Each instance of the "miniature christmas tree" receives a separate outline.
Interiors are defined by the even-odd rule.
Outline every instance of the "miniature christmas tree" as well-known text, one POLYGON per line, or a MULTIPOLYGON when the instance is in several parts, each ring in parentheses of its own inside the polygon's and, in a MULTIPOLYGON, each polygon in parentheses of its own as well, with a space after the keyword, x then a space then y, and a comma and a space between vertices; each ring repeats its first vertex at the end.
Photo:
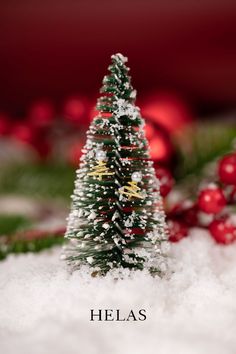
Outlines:
POLYGON ((165 269, 166 253, 169 245, 167 240, 165 218, 162 206, 158 183, 152 161, 150 161, 149 148, 144 132, 144 121, 140 115, 140 110, 135 104, 136 92, 131 85, 130 78, 128 74, 129 68, 125 65, 127 58, 120 54, 112 55, 112 63, 108 68, 110 72, 103 80, 103 85, 101 89, 101 96, 98 100, 97 105, 98 114, 94 119, 87 133, 87 141, 84 148, 72 198, 72 208, 68 220, 67 231, 65 237, 70 240, 65 249, 64 257, 72 268, 76 269, 85 264, 89 264, 96 273, 103 274, 113 268, 148 269, 153 273, 163 273, 165 269))

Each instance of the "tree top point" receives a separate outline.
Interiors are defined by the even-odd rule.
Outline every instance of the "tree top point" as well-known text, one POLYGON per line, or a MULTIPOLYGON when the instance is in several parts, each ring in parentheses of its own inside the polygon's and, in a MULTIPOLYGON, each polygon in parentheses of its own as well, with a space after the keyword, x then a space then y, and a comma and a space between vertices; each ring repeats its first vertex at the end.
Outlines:
POLYGON ((113 55, 110 57, 114 60, 121 61, 123 64, 127 62, 128 60, 128 58, 124 56, 120 53, 117 53, 113 55))

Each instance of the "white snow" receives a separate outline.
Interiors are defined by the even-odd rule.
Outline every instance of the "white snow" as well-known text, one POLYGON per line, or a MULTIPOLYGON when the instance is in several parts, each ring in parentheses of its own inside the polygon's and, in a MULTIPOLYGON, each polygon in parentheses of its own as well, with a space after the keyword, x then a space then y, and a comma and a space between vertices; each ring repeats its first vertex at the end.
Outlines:
POLYGON ((127 100, 123 99, 117 99, 115 103, 117 107, 114 113, 118 118, 126 115, 131 119, 136 119, 140 117, 140 112, 138 107, 128 102, 127 100))
POLYGON ((85 269, 71 274, 67 272, 64 262, 59 260, 60 250, 56 249, 36 255, 30 254, 9 257, 6 261, 0 263, 0 337, 1 353, 6 354, 45 354, 49 353, 64 354, 169 354, 235 354, 236 347, 236 243, 229 246, 216 245, 207 233, 194 230, 191 236, 172 246, 172 268, 176 270, 168 279, 153 278, 145 272, 136 272, 132 274, 125 274, 123 280, 113 281, 114 273, 102 278, 91 278, 85 269), (142 322, 90 322, 90 309, 118 309, 126 316, 130 310, 146 309, 147 320, 142 322))

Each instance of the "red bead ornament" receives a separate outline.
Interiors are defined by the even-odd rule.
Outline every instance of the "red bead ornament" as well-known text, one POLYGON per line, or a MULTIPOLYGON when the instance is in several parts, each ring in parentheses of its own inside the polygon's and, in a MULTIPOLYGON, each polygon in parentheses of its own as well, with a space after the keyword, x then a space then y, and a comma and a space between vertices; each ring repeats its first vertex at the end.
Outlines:
POLYGON ((219 165, 218 172, 221 182, 226 183, 224 184, 236 185, 236 153, 232 153, 227 155, 220 160, 219 165))
POLYGON ((174 220, 168 220, 169 236, 169 241, 173 242, 177 242, 181 240, 183 238, 188 236, 188 228, 186 224, 180 221, 174 220))
POLYGON ((236 240, 236 225, 234 225, 234 223, 230 221, 230 218, 226 217, 222 217, 221 219, 215 220, 209 225, 209 230, 212 236, 215 240, 218 243, 225 244, 229 244, 236 240))
POLYGON ((201 191, 198 198, 198 206, 200 210, 206 213, 212 214, 216 214, 218 213, 225 207, 226 203, 226 199, 221 189, 217 187, 213 186, 215 187, 209 187, 201 191))
POLYGON ((171 190, 173 186, 174 182, 173 178, 170 172, 166 168, 162 167, 156 167, 156 175, 160 182, 160 193, 162 197, 166 197, 171 190))

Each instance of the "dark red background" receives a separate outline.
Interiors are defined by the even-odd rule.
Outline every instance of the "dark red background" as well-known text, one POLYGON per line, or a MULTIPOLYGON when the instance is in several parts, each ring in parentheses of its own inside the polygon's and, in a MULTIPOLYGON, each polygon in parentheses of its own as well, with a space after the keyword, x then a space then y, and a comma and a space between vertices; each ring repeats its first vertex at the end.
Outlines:
POLYGON ((0 109, 20 114, 31 100, 41 97, 49 97, 59 103, 65 96, 75 92, 80 92, 92 95, 97 93, 112 53, 121 52, 129 57, 129 65, 131 66, 134 86, 139 90, 139 96, 143 96, 154 89, 166 89, 178 91, 201 112, 235 108, 236 97, 236 1, 222 1, 208 0, 202 1, 168 0, 164 1, 130 0, 113 1, 109 0, 40 0, 20 1, 6 0, 0 2, 0 41, 1 49, 0 62, 1 78, 0 109))

